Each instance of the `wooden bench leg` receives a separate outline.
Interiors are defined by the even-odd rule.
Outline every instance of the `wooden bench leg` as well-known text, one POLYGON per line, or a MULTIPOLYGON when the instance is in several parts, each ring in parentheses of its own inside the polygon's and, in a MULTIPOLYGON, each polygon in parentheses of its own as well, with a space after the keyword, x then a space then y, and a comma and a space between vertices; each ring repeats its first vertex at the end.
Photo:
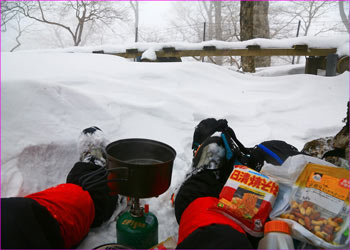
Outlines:
POLYGON ((326 76, 336 76, 337 66, 338 55, 336 54, 331 54, 327 55, 326 72, 326 76))
POLYGON ((305 73, 306 74, 312 74, 317 75, 318 64, 318 60, 317 58, 313 56, 310 56, 306 58, 305 73))

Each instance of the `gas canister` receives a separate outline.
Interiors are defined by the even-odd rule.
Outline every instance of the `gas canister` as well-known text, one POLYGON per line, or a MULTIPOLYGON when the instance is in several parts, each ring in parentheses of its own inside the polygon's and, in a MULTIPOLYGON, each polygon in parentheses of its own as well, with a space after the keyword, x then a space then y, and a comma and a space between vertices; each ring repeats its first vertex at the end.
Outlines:
POLYGON ((158 243, 158 221, 156 216, 152 213, 148 211, 148 208, 146 208, 142 215, 137 217, 128 211, 123 213, 118 219, 116 224, 117 230, 117 243, 131 248, 140 249, 146 249, 150 248, 158 243))

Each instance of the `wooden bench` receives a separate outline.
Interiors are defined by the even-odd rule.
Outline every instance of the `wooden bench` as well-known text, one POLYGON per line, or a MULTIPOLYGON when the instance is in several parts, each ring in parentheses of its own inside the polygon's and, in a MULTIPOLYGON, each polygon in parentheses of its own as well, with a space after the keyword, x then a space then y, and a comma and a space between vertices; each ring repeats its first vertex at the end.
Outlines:
MULTIPOLYGON (((202 57, 209 56, 263 56, 307 56, 306 60, 305 73, 312 74, 317 74, 317 69, 330 69, 327 71, 342 73, 346 70, 349 71, 349 57, 340 58, 336 58, 336 62, 334 66, 334 59, 336 55, 337 48, 311 48, 304 44, 297 44, 292 46, 292 48, 262 48, 258 45, 249 45, 245 48, 241 49, 219 49, 214 46, 203 46, 202 49, 188 50, 179 50, 174 47, 165 47, 155 52, 158 58, 170 58, 193 57, 198 56, 202 57), (330 61, 332 57, 332 63, 326 63, 330 61)), ((106 54, 120 56, 126 58, 136 58, 142 55, 144 51, 140 51, 136 48, 125 49, 125 52, 115 53, 105 53, 106 54)), ((92 53, 104 53, 103 51, 95 51, 92 53)))

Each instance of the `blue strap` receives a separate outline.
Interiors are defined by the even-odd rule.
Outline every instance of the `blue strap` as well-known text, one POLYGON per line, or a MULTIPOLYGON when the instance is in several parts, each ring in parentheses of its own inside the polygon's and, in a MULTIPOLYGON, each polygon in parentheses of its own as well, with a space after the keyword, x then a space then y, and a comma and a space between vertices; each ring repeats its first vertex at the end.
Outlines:
POLYGON ((229 160, 233 157, 233 153, 224 134, 225 133, 221 133, 221 137, 224 143, 226 154, 226 159, 229 160))
POLYGON ((283 162, 279 156, 269 149, 263 145, 261 144, 259 144, 258 147, 259 147, 272 157, 280 164, 281 164, 282 166, 283 162))

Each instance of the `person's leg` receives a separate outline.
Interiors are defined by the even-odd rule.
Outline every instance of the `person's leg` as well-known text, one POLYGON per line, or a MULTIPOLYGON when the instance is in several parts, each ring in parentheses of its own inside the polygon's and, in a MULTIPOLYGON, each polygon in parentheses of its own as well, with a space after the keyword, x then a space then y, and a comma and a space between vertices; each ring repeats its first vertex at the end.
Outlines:
POLYGON ((65 248, 70 248, 75 246, 80 243, 83 238, 88 234, 95 216, 95 210, 92 198, 88 192, 83 190, 80 186, 73 184, 60 184, 60 185, 46 189, 42 191, 28 195, 24 198, 29 198, 35 201, 49 211, 52 216, 58 223, 60 227, 60 232, 63 239, 65 248))
POLYGON ((20 197, 14 198, 1 198, 1 248, 6 249, 32 249, 36 248, 49 249, 59 249, 64 248, 64 242, 60 232, 60 228, 58 223, 47 209, 32 199, 20 197))
MULTIPOLYGON (((183 182, 176 196, 175 203, 175 215, 179 225, 181 217, 183 213, 190 204, 198 198, 203 197, 213 197, 218 198, 222 189, 233 169, 235 159, 242 153, 234 151, 234 157, 228 162, 222 154, 220 154, 220 161, 213 161, 210 153, 208 154, 209 144, 215 143, 224 149, 222 141, 216 137, 209 137, 215 132, 220 131, 220 127, 227 125, 227 120, 217 120, 212 118, 201 121, 196 128, 193 137, 192 149, 197 151, 192 164, 193 170, 193 174, 183 182)), ((259 239, 252 236, 241 233, 227 225, 216 224, 214 225, 202 227, 197 229, 179 244, 177 248, 252 248, 256 248, 259 239), (226 233, 220 234, 216 234, 222 229, 226 233)), ((180 225, 180 230, 184 226, 180 225)))
POLYGON ((215 199, 209 199, 214 196, 218 202, 219 195, 233 169, 233 162, 235 157, 228 162, 225 157, 226 152, 220 137, 209 137, 199 146, 193 160, 192 167, 193 169, 189 177, 185 179, 178 192, 175 199, 175 215, 179 225, 179 238, 178 249, 217 249, 252 248, 251 244, 243 230, 240 226, 221 214, 213 211, 209 212, 209 207, 214 205, 215 199))
POLYGON ((80 161, 75 164, 67 176, 67 184, 62 184, 56 187, 52 188, 27 196, 33 199, 46 208, 54 217, 59 222, 61 235, 63 237, 66 248, 77 246, 88 233, 91 227, 99 226, 104 222, 110 218, 116 208, 118 196, 109 196, 110 190, 106 182, 107 178, 107 172, 105 166, 106 161, 105 152, 105 146, 103 133, 98 127, 91 127, 83 130, 79 138, 78 145, 78 150, 80 154, 80 161))
POLYGON ((175 215, 178 223, 180 223, 181 215, 191 202, 200 197, 214 197, 218 198, 222 188, 232 170, 233 166, 227 163, 225 157, 225 150, 222 144, 221 138, 217 137, 210 137, 204 141, 197 151, 192 164, 192 171, 180 188, 176 195, 175 202, 175 215))
POLYGON ((67 177, 67 183, 32 194, 24 198, 5 198, 1 199, 1 244, 2 248, 68 248, 76 246, 87 234, 91 226, 98 226, 109 218, 112 214, 116 207, 117 201, 117 196, 109 196, 110 191, 107 185, 103 180, 107 180, 106 171, 99 171, 104 169, 105 160, 100 135, 95 138, 93 134, 98 128, 94 127, 83 131, 87 132, 88 136, 87 140, 80 140, 80 150, 84 148, 88 150, 78 151, 82 153, 80 158, 81 162, 76 163, 67 177), (86 191, 83 191, 84 181, 91 173, 95 173, 96 169, 100 172, 92 178, 101 178, 101 183, 93 187, 86 191))
POLYGON ((234 229, 228 225, 218 224, 211 224, 211 225, 199 228, 192 233, 185 239, 181 243, 177 245, 176 249, 249 249, 253 248, 246 236, 242 233, 234 229))
MULTIPOLYGON (((106 182, 101 182, 95 186, 87 189, 93 201, 95 208, 95 217, 93 222, 92 227, 96 227, 101 225, 101 224, 109 219, 115 210, 117 205, 118 196, 111 196, 109 187, 106 182)), ((103 171, 103 167, 89 163, 81 162, 77 162, 74 166, 70 172, 67 177, 67 183, 75 184, 83 187, 83 190, 85 186, 83 183, 89 175, 93 174, 97 171, 102 170, 93 178, 98 178, 107 179, 103 178, 106 172, 103 171)))
POLYGON ((180 188, 176 196, 175 203, 175 214, 178 224, 180 223, 181 216, 190 203, 191 203, 196 199, 202 197, 218 197, 223 185, 219 180, 217 180, 214 172, 210 170, 204 170, 194 175, 193 175, 184 182, 180 188))
POLYGON ((111 191, 106 182, 103 181, 107 180, 106 163, 106 155, 105 150, 106 142, 102 130, 95 126, 84 129, 78 139, 78 149, 80 156, 80 162, 77 162, 68 174, 66 182, 81 186, 84 190, 88 191, 94 203, 95 209, 95 218, 91 227, 97 227, 110 218, 116 208, 118 199, 118 195, 110 195, 111 191), (96 183, 96 185, 89 185, 89 183, 96 183))

